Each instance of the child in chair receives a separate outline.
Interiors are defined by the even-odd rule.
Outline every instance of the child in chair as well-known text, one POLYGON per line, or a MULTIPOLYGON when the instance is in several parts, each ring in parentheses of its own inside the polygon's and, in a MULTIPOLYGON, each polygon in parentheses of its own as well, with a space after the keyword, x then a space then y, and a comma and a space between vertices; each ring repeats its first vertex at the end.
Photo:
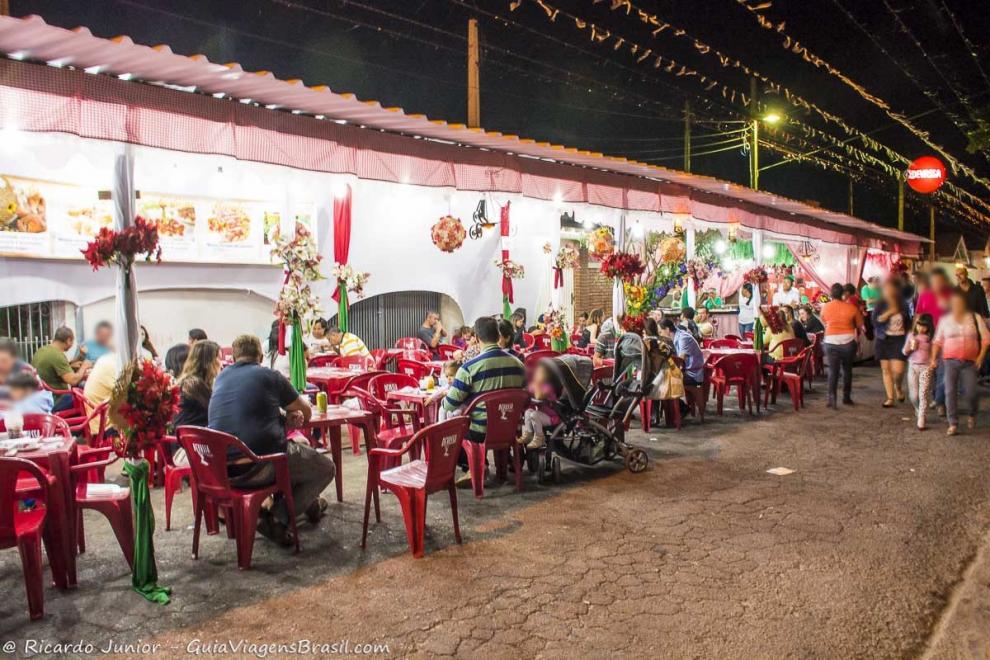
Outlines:
POLYGON ((553 405, 559 395, 557 389, 554 385, 552 376, 543 364, 538 364, 534 373, 530 386, 531 396, 538 402, 535 406, 527 410, 524 414, 522 434, 518 442, 526 445, 528 449, 541 449, 545 444, 545 427, 558 425, 561 420, 553 405))

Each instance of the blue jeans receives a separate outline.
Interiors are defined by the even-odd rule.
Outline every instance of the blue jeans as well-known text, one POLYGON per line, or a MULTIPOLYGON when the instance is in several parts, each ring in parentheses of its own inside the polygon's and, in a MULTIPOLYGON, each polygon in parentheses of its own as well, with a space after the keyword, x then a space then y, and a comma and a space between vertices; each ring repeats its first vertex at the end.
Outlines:
POLYGON ((978 411, 979 393, 977 387, 977 372, 974 363, 966 360, 948 359, 943 362, 944 366, 945 398, 946 414, 949 425, 954 426, 958 425, 958 400, 960 385, 963 396, 963 413, 969 416, 975 417, 978 411))
POLYGON ((73 396, 68 394, 60 396, 53 406, 52 413, 73 409, 74 401, 73 396))
POLYGON ((946 406, 945 380, 945 374, 944 361, 939 357, 935 374, 935 381, 934 400, 937 406, 946 406))
POLYGON ((747 323, 749 324, 740 323, 739 328, 740 336, 741 336, 748 332, 753 332, 755 323, 747 323))

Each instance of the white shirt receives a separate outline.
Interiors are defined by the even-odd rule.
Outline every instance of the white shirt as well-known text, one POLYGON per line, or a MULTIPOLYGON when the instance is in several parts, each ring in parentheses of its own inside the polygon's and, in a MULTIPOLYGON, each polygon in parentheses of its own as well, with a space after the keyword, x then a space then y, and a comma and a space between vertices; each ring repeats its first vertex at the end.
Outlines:
POLYGON ((793 287, 788 291, 784 291, 782 287, 776 290, 773 296, 772 302, 773 306, 792 305, 796 305, 800 304, 800 293, 797 288, 793 287))
POLYGON ((754 285, 752 295, 747 303, 740 288, 738 306, 739 306, 738 323, 746 325, 755 323, 756 316, 760 306, 760 296, 758 288, 754 285))

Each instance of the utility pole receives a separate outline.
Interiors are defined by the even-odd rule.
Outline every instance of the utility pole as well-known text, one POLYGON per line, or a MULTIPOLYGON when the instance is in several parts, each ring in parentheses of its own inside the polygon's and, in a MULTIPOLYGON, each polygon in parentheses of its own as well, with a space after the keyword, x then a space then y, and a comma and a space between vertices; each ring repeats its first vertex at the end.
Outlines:
POLYGON ((684 107, 684 157, 683 170, 689 174, 691 171, 691 118, 690 101, 686 99, 684 107))
POLYGON ((759 190, 759 160, 758 156, 759 144, 759 123, 757 95, 758 91, 756 77, 750 79, 750 103, 751 125, 752 139, 750 163, 751 170, 750 179, 750 187, 755 190, 759 190))
POLYGON ((854 214, 854 190, 853 179, 850 177, 848 181, 848 215, 853 216, 854 214))
POLYGON ((903 176, 898 176, 898 183, 897 211, 898 231, 904 231, 904 180, 903 176))
POLYGON ((9 0, 0 0, 0 15, 5 16, 10 16, 9 0))
POLYGON ((934 263, 936 259, 935 232, 935 207, 933 202, 930 203, 929 216, 929 238, 931 242, 929 249, 929 258, 930 262, 934 263))
POLYGON ((480 119, 480 82, 479 67, 480 53, 478 27, 477 19, 471 18, 468 22, 468 61, 467 65, 468 83, 468 114, 467 125, 471 128, 479 128, 481 124, 480 119))

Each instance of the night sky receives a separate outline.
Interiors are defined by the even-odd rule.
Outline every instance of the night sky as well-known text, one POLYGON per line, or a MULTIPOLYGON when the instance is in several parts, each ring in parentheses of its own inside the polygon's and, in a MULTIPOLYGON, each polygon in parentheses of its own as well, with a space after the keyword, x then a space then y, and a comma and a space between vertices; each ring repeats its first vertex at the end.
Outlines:
MULTIPOLYGON (((748 184, 747 157, 737 145, 742 135, 732 132, 749 109, 723 98, 719 86, 708 92, 697 78, 702 74, 749 96, 749 77, 735 67, 723 68, 714 54, 707 54, 670 28, 653 37, 652 29, 614 0, 546 0, 547 11, 531 0, 510 11, 511 0, 158 0, 10 0, 12 15, 37 14, 62 27, 88 26, 96 36, 130 35, 137 43, 170 45, 177 53, 202 53, 215 62, 239 62, 247 70, 268 70, 282 78, 294 78, 454 122, 466 121, 466 25, 469 17, 479 18, 483 48, 481 72, 482 124, 485 128, 680 168, 683 130, 682 109, 687 99, 701 122, 695 125, 693 171, 748 184), (596 43, 567 16, 576 16, 611 33, 603 43, 596 43), (671 58, 699 75, 677 77, 663 71, 671 58), (643 44, 636 54, 629 53, 629 42, 643 44), (664 58, 662 68, 653 67, 657 54, 664 58), (551 23, 549 9, 561 10, 551 23), (617 36, 626 41, 616 50, 617 36)), ((990 11, 985 0, 776 0, 760 13, 840 71, 930 133, 931 139, 983 177, 990 177, 990 148, 967 154, 967 132, 990 120, 990 11)), ((635 0, 631 3, 766 76, 908 158, 929 154, 932 150, 843 83, 782 47, 783 36, 759 27, 753 14, 735 0, 654 1, 635 0)), ((762 173, 760 188, 836 210, 847 211, 849 174, 790 162, 762 173)), ((896 226, 896 181, 872 165, 856 165, 855 215, 882 224, 896 226)), ((804 138, 801 126, 817 128, 845 141, 849 135, 812 112, 797 109, 762 83, 757 90, 763 111, 778 110, 786 119, 767 139, 780 141, 785 133, 804 138)), ((976 237, 988 235, 990 225, 940 212, 938 227, 976 237)), ((907 229, 927 235, 926 199, 908 192, 907 229)), ((951 180, 986 201, 990 190, 960 176, 951 180)), ((818 155, 848 168, 846 152, 833 148, 818 155)), ((807 146, 788 145, 798 153, 826 145, 822 138, 806 138, 807 146)), ((763 147, 760 165, 776 163, 782 157, 763 147)), ((750 6, 771 4, 769 0, 750 0, 750 6)))

